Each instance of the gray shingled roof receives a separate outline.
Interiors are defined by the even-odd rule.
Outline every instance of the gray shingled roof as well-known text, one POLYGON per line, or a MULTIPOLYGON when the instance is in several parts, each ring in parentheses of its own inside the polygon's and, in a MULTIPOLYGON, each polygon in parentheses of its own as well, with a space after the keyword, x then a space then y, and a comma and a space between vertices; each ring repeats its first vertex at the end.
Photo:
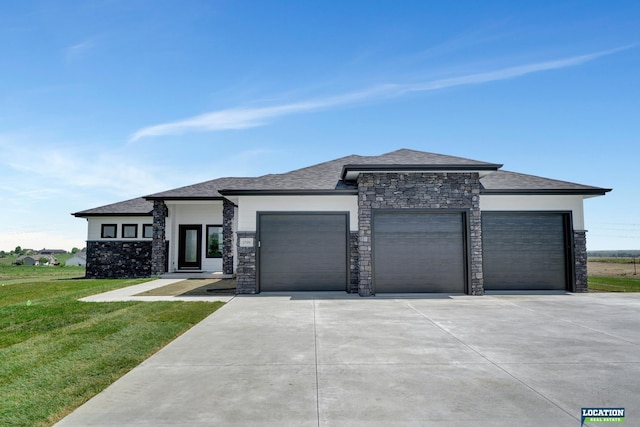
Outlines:
POLYGON ((353 182, 342 181, 340 177, 345 165, 356 166, 389 166, 400 165, 427 166, 468 166, 496 170, 481 178, 481 192, 486 194, 511 193, 531 194, 535 193, 554 194, 602 194, 611 190, 512 172, 497 170, 501 165, 463 158, 405 149, 401 149, 378 156, 366 156, 352 155, 281 174, 271 174, 258 177, 241 177, 221 178, 153 194, 143 197, 83 211, 73 214, 79 217, 103 215, 151 215, 152 207, 151 200, 200 199, 211 200, 222 199, 224 194, 255 192, 264 194, 270 192, 332 192, 338 190, 357 190, 357 185, 353 182))
POLYGON ((222 189, 226 190, 330 190, 353 189, 358 187, 353 183, 346 183, 340 180, 340 174, 343 166, 349 162, 361 160, 361 156, 352 155, 304 168, 281 174, 271 174, 260 177, 242 187, 236 187, 230 186, 222 189))
POLYGON ((577 194, 603 194, 611 190, 602 188, 546 178, 514 172, 499 170, 481 178, 481 193, 487 194, 494 193, 541 193, 550 194, 554 193, 577 194))
POLYGON ((377 166, 386 165, 390 166, 397 165, 453 165, 484 166, 500 166, 489 163, 468 159, 406 149, 401 149, 378 156, 366 156, 352 155, 285 173, 268 175, 257 178, 252 182, 247 182, 241 187, 232 186, 219 188, 219 190, 235 191, 246 191, 255 190, 264 191, 269 190, 286 191, 305 190, 309 191, 344 190, 357 190, 357 183, 340 180, 340 176, 345 165, 364 165, 377 166))
POLYGON ((130 215, 134 216, 145 215, 152 215, 153 203, 141 197, 99 207, 78 212, 71 214, 77 217, 100 216, 107 216, 130 215))
POLYGON ((220 178, 174 189, 145 196, 148 199, 161 199, 165 200, 176 199, 221 199, 224 197, 217 191, 227 188, 239 188, 252 187, 254 182, 261 178, 245 177, 231 177, 229 178, 220 178))

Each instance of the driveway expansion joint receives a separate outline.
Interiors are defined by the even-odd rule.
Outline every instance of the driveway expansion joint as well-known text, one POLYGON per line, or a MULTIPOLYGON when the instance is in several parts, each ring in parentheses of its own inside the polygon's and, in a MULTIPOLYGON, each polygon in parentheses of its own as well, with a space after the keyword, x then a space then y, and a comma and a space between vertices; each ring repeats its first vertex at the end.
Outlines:
POLYGON ((533 387, 504 368, 498 363, 490 359, 490 358, 479 351, 472 346, 458 338, 458 337, 435 321, 427 315, 414 307, 410 303, 406 303, 407 306, 418 313, 437 327, 467 348, 486 360, 494 366, 524 386, 568 415, 580 422, 580 418, 571 413, 563 407, 560 404, 533 387))

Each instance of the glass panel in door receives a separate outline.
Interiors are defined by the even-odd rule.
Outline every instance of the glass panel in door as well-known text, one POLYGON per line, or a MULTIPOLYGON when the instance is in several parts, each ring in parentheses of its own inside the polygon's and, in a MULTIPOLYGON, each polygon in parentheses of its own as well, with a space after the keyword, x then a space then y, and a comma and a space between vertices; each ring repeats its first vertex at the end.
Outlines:
POLYGON ((179 252, 178 269, 201 269, 202 231, 202 225, 180 225, 179 230, 179 252))

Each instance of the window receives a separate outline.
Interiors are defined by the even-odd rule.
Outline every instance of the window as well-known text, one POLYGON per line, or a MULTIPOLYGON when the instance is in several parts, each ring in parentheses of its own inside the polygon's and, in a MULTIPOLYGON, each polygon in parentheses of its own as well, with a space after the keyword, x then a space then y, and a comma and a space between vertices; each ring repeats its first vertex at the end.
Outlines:
POLYGON ((116 224, 102 224, 101 229, 101 238, 116 238, 117 228, 116 224))
POLYGON ((122 237, 125 238, 137 238, 137 231, 138 225, 136 224, 123 224, 122 227, 122 237))
POLYGON ((152 238, 153 236, 153 224, 144 224, 143 227, 143 238, 152 238))
POLYGON ((223 243, 222 226, 214 225, 207 225, 207 245, 206 258, 222 258, 222 245, 223 243))

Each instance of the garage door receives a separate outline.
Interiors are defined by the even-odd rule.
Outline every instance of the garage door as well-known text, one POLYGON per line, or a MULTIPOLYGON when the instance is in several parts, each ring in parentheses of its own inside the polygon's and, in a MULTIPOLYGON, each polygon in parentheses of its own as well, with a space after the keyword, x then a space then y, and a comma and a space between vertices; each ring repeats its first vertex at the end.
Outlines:
POLYGON ((376 293, 393 292, 438 292, 461 293, 465 292, 466 274, 465 235, 464 214, 460 212, 443 213, 421 212, 378 211, 373 214, 373 234, 374 287, 376 293))
POLYGON ((485 290, 565 290, 567 285, 567 258, 566 215, 559 213, 500 213, 482 212, 483 262, 484 284, 485 290))
POLYGON ((348 215, 344 213, 311 214, 261 213, 258 218, 259 228, 259 267, 258 274, 260 291, 305 291, 346 290, 348 277, 347 241, 348 235, 348 215))

